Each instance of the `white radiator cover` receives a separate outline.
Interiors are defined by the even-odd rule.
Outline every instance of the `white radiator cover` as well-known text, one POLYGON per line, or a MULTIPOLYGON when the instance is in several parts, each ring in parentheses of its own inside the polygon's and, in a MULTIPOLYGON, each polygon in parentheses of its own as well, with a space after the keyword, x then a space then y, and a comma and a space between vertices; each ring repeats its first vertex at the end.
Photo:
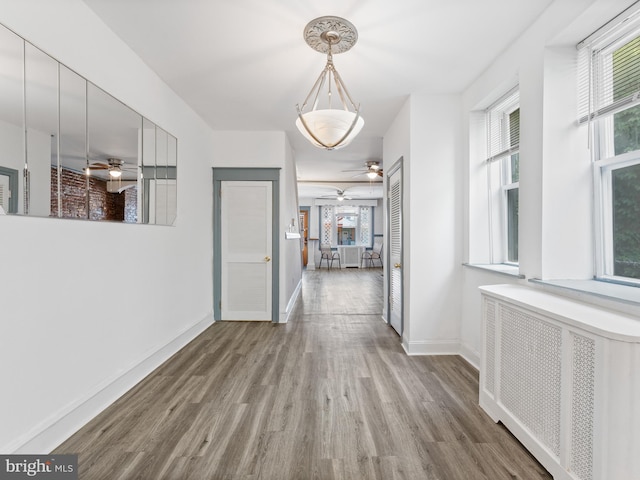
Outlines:
POLYGON ((557 480, 640 480, 640 319, 616 313, 536 289, 513 285, 482 286, 482 341, 479 397, 481 406, 495 422, 501 421, 557 480))
POLYGON ((361 259, 362 254, 366 248, 363 246, 338 246, 337 248, 341 258, 341 264, 342 268, 353 267, 359 267, 361 259))

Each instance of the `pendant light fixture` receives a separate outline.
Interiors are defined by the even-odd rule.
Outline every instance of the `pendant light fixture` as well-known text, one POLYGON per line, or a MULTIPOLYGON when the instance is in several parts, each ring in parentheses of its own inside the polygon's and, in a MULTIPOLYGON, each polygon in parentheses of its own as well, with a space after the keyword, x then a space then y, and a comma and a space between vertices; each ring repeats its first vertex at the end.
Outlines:
POLYGON ((327 62, 301 107, 296 104, 298 115, 296 125, 302 134, 315 146, 329 150, 345 147, 355 138, 365 124, 358 107, 352 99, 333 63, 333 54, 343 53, 352 48, 358 37, 356 28, 345 19, 333 16, 323 16, 309 22, 304 30, 305 41, 312 49, 327 55, 327 62), (339 104, 338 108, 334 108, 334 104, 339 104), (334 99, 334 93, 338 98, 334 99))

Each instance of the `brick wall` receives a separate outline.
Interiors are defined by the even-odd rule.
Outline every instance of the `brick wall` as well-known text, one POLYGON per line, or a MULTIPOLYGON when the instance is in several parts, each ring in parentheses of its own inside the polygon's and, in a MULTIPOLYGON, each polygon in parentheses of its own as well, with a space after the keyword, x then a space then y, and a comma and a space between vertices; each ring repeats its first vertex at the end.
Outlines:
POLYGON ((125 223, 137 223, 137 187, 131 187, 122 192, 125 196, 124 219, 125 223))
POLYGON ((58 217, 60 207, 62 212, 61 217, 66 218, 78 218, 96 220, 127 221, 135 223, 137 215, 137 195, 135 187, 126 190, 120 194, 107 192, 105 181, 92 177, 88 177, 89 183, 89 214, 87 218, 87 201, 86 197, 87 185, 87 176, 67 169, 61 169, 61 180, 62 206, 58 206, 57 169, 52 167, 51 172, 52 183, 51 194, 51 216, 58 217))

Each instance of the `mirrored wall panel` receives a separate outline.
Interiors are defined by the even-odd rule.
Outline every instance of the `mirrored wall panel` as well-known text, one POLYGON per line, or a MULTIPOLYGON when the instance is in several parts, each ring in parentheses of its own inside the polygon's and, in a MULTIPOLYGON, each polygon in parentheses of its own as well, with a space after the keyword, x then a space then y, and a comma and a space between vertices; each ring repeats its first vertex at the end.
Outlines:
POLYGON ((11 214, 165 225, 174 225, 177 213, 177 141, 175 137, 11 31, 0 25, 0 214, 11 214))
POLYGON ((16 214, 24 213, 24 191, 25 157, 24 90, 24 43, 22 39, 6 29, 0 27, 0 52, 2 56, 0 60, 0 203, 0 213, 16 214))

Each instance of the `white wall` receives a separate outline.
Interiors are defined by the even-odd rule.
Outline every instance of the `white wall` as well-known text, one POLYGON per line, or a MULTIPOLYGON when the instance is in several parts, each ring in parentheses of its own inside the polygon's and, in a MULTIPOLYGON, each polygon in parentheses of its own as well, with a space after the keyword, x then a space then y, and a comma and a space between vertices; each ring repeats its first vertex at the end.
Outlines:
POLYGON ((303 239, 285 240, 285 233, 288 229, 291 222, 295 222, 295 232, 300 231, 299 218, 299 207, 297 189, 297 171, 293 152, 287 138, 285 137, 285 144, 284 167, 281 178, 282 203, 281 208, 281 256, 284 261, 281 272, 280 279, 280 322, 286 322, 293 311, 295 302, 301 292, 302 268, 302 259, 303 239))
POLYGON ((593 273, 591 209, 592 198, 587 145, 584 130, 575 129, 575 44, 591 32, 631 4, 632 0, 576 0, 571 2, 555 1, 532 26, 490 65, 484 73, 459 96, 415 93, 408 100, 384 137, 384 167, 386 172, 399 157, 404 157, 404 260, 404 324, 403 344, 409 353, 460 352, 477 366, 479 358, 480 298, 477 286, 494 283, 529 283, 514 277, 462 267, 463 262, 488 263, 488 245, 486 179, 483 161, 477 154, 485 151, 481 122, 483 110, 514 86, 519 84, 521 109, 520 224, 520 272, 528 278, 590 278, 593 273))
POLYGON ((416 93, 411 96, 385 136, 384 147, 384 165, 386 172, 399 157, 403 157, 403 271, 404 289, 403 302, 404 314, 403 345, 409 354, 457 352, 459 347, 460 315, 460 267, 462 256, 461 225, 462 206, 461 173, 461 110, 459 97, 416 93))
MULTIPOLYGON (((0 403, 0 452, 48 452, 212 323, 213 257, 211 166, 282 167, 281 196, 281 222, 297 212, 294 160, 284 132, 214 132, 79 0, 45 1, 0 0, 0 21, 178 138, 178 215, 175 227, 119 224, 8 216, 0 217, 0 263, 5 274, 0 277, 2 332, 0 339, 0 374, 3 379, 3 393, 0 403)), ((294 242, 288 243, 281 253, 281 309, 286 310, 297 290, 301 275, 300 254, 294 255, 294 242)))
POLYGON ((3 331, 0 337, 0 375, 3 384, 0 405, 0 453, 17 451, 39 453, 49 451, 212 321, 212 264, 211 181, 208 162, 214 152, 212 135, 206 125, 79 0, 30 0, 1 0, 0 21, 156 123, 178 138, 179 177, 178 188, 178 219, 175 227, 167 227, 6 216, 0 217, 0 263, 3 273, 0 277, 0 317, 3 331))
MULTIPOLYGON (((411 169, 411 147, 410 143, 411 123, 411 102, 408 98, 398 113, 384 136, 383 147, 383 168, 385 172, 383 179, 385 184, 383 189, 387 190, 387 176, 393 167, 401 160, 403 189, 402 194, 403 213, 402 234, 405 247, 403 251, 403 262, 405 266, 409 265, 410 257, 409 241, 408 240, 411 229, 410 221, 408 221, 411 210, 409 191, 407 185, 411 169)), ((411 296, 410 288, 403 288, 403 302, 405 306, 403 332, 405 338, 409 338, 412 324, 408 321, 406 307, 409 303, 411 296)), ((389 287, 387 262, 384 262, 384 279, 383 283, 384 293, 384 298, 388 299, 389 287)), ((409 269, 404 267, 402 277, 403 286, 407 286, 409 269)), ((388 314, 387 309, 389 303, 385 302, 383 316, 386 320, 388 314)), ((383 203, 385 213, 387 209, 387 198, 385 194, 383 203)), ((389 251, 386 246, 384 251, 389 251)))
POLYGON ((377 204, 374 210, 374 236, 384 236, 385 232, 386 225, 385 220, 385 214, 383 206, 383 200, 379 198, 377 204))
POLYGON ((411 174, 408 182, 411 206, 409 220, 411 230, 407 244, 410 250, 409 263, 406 258, 403 263, 409 270, 409 283, 412 293, 407 311, 412 333, 402 340, 409 353, 453 353, 458 352, 460 324, 460 266, 462 262, 462 186, 460 181, 462 170, 460 160, 462 153, 461 101, 458 95, 413 94, 411 98, 411 174))
POLYGON ((214 149, 213 156, 208 159, 212 167, 255 168, 284 168, 287 145, 285 132, 237 131, 215 131, 214 136, 214 149))
POLYGON ((462 299, 461 344, 463 353, 475 363, 479 357, 480 341, 480 297, 477 286, 502 283, 520 283, 531 285, 527 280, 531 278, 555 279, 589 279, 593 276, 592 219, 591 214, 592 198, 589 156, 585 129, 576 128, 576 44, 631 4, 632 0, 576 0, 571 2, 555 1, 531 27, 505 51, 492 64, 463 94, 464 133, 465 143, 469 145, 463 160, 465 166, 464 261, 474 263, 485 263, 487 258, 482 251, 487 243, 482 206, 486 204, 486 179, 478 157, 477 115, 510 87, 519 84, 521 113, 519 247, 520 271, 526 280, 467 268, 462 271, 462 299))
POLYGON ((286 322, 301 288, 302 265, 301 242, 296 240, 285 240, 285 233, 292 218, 298 223, 297 177, 294 156, 285 132, 217 131, 213 133, 215 151, 209 160, 212 167, 255 168, 280 168, 280 284, 280 322, 286 322))
POLYGON ((460 320, 460 291, 462 252, 462 198, 461 169, 462 145, 461 108, 459 96, 432 95, 427 93, 415 93, 405 104, 384 137, 384 167, 387 172, 399 158, 403 157, 403 294, 404 324, 402 342, 408 354, 455 353, 459 352, 460 320))

